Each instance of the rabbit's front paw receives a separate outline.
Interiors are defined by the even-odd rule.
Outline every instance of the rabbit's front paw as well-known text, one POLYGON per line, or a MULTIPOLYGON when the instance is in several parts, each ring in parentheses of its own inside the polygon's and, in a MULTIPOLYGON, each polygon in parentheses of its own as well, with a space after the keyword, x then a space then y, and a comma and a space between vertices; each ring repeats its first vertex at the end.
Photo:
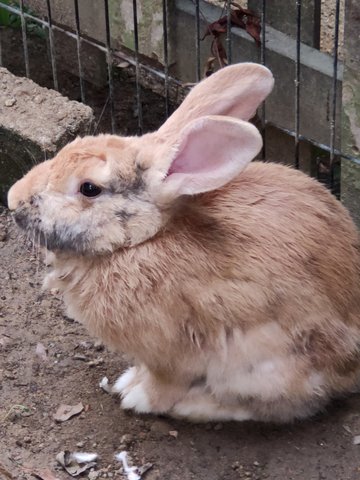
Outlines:
POLYGON ((113 393, 119 393, 122 399, 121 404, 122 408, 127 409, 133 409, 137 412, 142 413, 147 413, 151 411, 149 398, 146 392, 144 381, 139 378, 137 367, 131 367, 120 376, 115 383, 112 389, 113 393))

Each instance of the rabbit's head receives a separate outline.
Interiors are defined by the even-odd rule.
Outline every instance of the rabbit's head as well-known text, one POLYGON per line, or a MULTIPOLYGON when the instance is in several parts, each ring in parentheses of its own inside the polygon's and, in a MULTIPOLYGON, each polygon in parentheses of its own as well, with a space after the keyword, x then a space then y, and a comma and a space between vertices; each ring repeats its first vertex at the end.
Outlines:
POLYGON ((134 246, 154 236, 164 227, 170 216, 177 199, 187 197, 220 188, 240 173, 261 149, 262 141, 258 130, 247 121, 254 115, 258 106, 272 90, 273 78, 268 69, 259 65, 245 63, 226 67, 195 86, 179 108, 158 131, 141 137, 122 137, 111 135, 79 138, 66 146, 52 159, 36 166, 10 189, 8 196, 9 209, 13 210, 16 222, 50 250, 74 252, 92 255, 109 252, 125 246, 134 246))

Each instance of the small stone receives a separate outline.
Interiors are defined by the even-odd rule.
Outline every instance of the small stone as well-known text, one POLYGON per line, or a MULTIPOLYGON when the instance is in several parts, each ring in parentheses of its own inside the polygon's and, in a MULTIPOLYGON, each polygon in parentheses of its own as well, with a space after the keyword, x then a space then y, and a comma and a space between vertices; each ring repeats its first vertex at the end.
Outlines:
POLYGON ((214 428, 215 431, 219 431, 223 429, 223 424, 221 423, 219 423, 215 425, 214 428))
POLYGON ((169 431, 169 435, 175 438, 175 440, 178 436, 178 431, 174 430, 170 430, 172 431, 169 431))
POLYGON ((253 464, 253 465, 258 467, 259 465, 260 467, 260 463, 258 461, 254 461, 253 464))
POLYGON ((36 95, 33 100, 35 102, 33 103, 39 104, 43 103, 45 99, 40 95, 36 95))
POLYGON ((126 445, 130 444, 131 443, 133 439, 131 435, 129 434, 125 434, 121 437, 120 442, 121 444, 126 445))
POLYGON ((11 107, 15 105, 16 103, 16 99, 14 98, 10 98, 5 100, 4 105, 7 107, 11 107))
POLYGON ((76 446, 80 448, 83 448, 85 444, 85 443, 81 441, 77 443, 76 442, 76 446))
POLYGON ((99 476, 100 472, 95 471, 91 471, 88 476, 88 479, 91 480, 96 480, 99 476))

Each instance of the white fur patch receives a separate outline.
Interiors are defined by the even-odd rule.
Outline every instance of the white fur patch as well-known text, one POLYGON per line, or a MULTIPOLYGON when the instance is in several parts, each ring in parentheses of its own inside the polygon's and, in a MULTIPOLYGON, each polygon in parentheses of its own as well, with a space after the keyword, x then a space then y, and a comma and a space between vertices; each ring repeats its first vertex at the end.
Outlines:
POLYGON ((128 393, 124 395, 121 402, 121 406, 125 409, 133 409, 140 413, 149 413, 151 410, 150 403, 144 387, 142 383, 140 383, 129 389, 128 393))
POLYGON ((134 380, 136 376, 137 371, 136 367, 130 367, 117 379, 112 388, 112 392, 115 393, 123 393, 123 392, 134 380))
POLYGON ((268 401, 274 400, 283 394, 287 389, 296 371, 296 360, 287 354, 288 338, 279 325, 274 322, 269 323, 255 328, 245 333, 238 329, 234 330, 231 339, 219 339, 219 356, 209 362, 207 377, 207 385, 221 403, 228 403, 232 398, 234 402, 238 396, 255 397, 268 401))

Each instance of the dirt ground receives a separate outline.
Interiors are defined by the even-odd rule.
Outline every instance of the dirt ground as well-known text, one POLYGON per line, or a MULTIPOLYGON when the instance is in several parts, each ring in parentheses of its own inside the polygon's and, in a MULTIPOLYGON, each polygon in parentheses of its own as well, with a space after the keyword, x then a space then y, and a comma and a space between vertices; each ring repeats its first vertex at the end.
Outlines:
MULTIPOLYGON (((99 382, 105 374, 112 383, 126 366, 119 354, 111 353, 96 344, 95 339, 90 338, 82 326, 64 317, 61 299, 54 294, 41 292, 41 280, 44 270, 31 247, 19 234, 6 210, 0 206, 0 475, 0 479, 29 480, 35 478, 29 473, 37 469, 50 469, 59 480, 72 478, 56 463, 55 456, 62 450, 96 452, 100 456, 94 471, 85 473, 81 478, 125 478, 113 454, 126 449, 134 465, 141 466, 149 462, 154 465, 142 478, 146 480, 224 480, 228 479, 311 480, 354 480, 360 478, 360 445, 353 445, 354 436, 360 433, 360 396, 354 396, 329 407, 327 411, 313 419, 292 425, 278 426, 250 422, 221 424, 188 424, 171 419, 137 415, 121 410, 118 398, 110 396, 99 388, 99 382), (76 405, 81 402, 84 407, 84 412, 62 423, 57 423, 53 417, 60 404, 76 405)), ((42 476, 43 480, 56 478, 42 476)))

